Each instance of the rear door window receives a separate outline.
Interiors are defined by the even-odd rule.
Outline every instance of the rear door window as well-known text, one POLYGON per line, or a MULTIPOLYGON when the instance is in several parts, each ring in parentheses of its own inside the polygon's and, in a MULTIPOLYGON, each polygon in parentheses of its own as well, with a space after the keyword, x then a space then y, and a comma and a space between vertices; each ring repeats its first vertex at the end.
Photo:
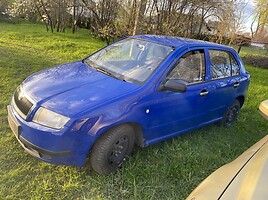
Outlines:
POLYGON ((231 53, 227 52, 228 51, 216 50, 209 50, 210 59, 211 65, 211 73, 212 79, 219 79, 227 77, 235 76, 240 74, 240 68, 237 62, 231 53))

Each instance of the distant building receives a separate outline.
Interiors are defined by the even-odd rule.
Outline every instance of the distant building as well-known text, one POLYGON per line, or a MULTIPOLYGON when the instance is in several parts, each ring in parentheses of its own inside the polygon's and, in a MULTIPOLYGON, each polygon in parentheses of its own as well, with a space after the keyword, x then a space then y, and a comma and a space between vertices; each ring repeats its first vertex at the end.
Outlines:
POLYGON ((267 43, 260 42, 254 41, 252 43, 251 41, 251 46, 259 47, 265 49, 265 46, 267 43))

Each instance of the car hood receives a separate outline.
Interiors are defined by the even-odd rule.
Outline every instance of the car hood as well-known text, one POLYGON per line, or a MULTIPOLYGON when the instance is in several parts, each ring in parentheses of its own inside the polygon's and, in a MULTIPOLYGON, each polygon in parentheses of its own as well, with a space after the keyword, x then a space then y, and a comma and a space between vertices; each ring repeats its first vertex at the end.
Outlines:
POLYGON ((187 200, 213 200, 217 199, 224 200, 237 199, 250 200, 255 199, 262 200, 266 200, 268 196, 267 184, 268 170, 268 136, 266 136, 245 152, 234 161, 220 168, 213 173, 207 178, 188 196, 187 200))
POLYGON ((134 84, 122 81, 106 75, 87 66, 81 61, 77 61, 41 71, 30 76, 23 82, 22 87, 34 102, 44 107, 66 116, 71 117, 85 110, 102 104, 109 100, 112 100, 128 93, 140 87, 139 85, 134 84))

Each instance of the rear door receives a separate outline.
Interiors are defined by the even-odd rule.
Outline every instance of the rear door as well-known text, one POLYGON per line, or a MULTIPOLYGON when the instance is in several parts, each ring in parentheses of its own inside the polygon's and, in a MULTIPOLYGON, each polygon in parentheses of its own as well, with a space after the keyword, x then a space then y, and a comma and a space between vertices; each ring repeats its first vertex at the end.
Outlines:
POLYGON ((231 52, 226 50, 212 49, 208 49, 209 61, 209 66, 210 70, 209 74, 211 82, 210 86, 214 90, 210 90, 217 99, 214 100, 217 101, 217 109, 215 114, 219 117, 223 116, 224 113, 228 106, 233 102, 237 95, 237 91, 240 87, 241 78, 240 73, 240 67, 231 52))

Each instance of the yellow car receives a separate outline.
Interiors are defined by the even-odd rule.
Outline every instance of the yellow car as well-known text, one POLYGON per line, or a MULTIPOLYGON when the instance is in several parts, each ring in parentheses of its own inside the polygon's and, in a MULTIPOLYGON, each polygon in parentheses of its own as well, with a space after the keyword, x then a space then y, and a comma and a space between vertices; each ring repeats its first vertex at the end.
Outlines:
MULTIPOLYGON (((187 200, 268 200, 268 135, 267 135, 246 151, 232 162, 223 166, 214 172, 199 185, 187 198, 187 200)), ((259 109, 260 113, 264 118, 268 120, 268 100, 265 100, 260 104, 259 109)))
POLYGON ((264 100, 266 101, 263 101, 259 107, 260 114, 266 119, 268 120, 268 100, 264 100))

